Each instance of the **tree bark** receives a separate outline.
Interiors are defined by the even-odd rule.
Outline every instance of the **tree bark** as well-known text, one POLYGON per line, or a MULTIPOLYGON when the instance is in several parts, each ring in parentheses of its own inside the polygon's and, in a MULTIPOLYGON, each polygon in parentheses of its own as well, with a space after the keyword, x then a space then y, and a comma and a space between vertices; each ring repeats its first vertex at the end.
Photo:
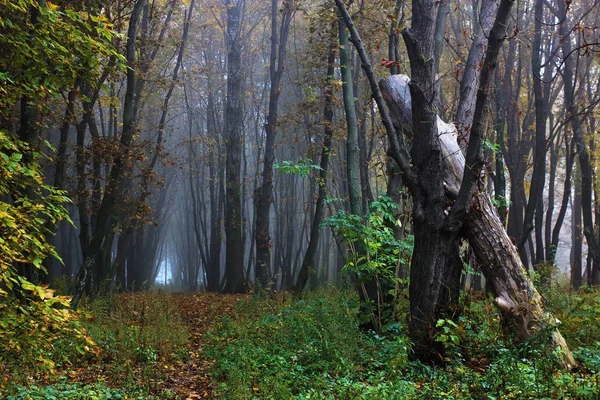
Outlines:
POLYGON ((224 128, 226 159, 226 192, 225 225, 226 240, 225 283, 224 291, 228 293, 242 293, 245 289, 243 264, 244 254, 244 244, 242 238, 242 232, 244 228, 241 199, 241 170, 243 109, 242 111, 242 84, 243 76, 241 68, 241 12, 244 7, 245 0, 227 0, 226 4, 227 12, 227 30, 226 34, 227 50, 227 96, 225 110, 225 123, 224 128))
POLYGON ((476 92, 479 86, 479 79, 482 66, 485 57, 489 34, 494 22, 499 4, 499 0, 482 0, 481 11, 479 13, 474 10, 475 17, 473 22, 474 38, 468 56, 466 65, 460 83, 459 94, 460 92, 459 105, 456 113, 455 124, 458 130, 458 139, 462 149, 465 151, 468 143, 475 109, 476 97, 476 92))
POLYGON ((326 182, 333 135, 333 98, 332 87, 334 76, 335 59, 336 53, 334 48, 329 50, 327 64, 327 80, 324 95, 323 123, 324 127, 324 136, 321 154, 319 177, 317 182, 318 186, 318 192, 314 216, 312 222, 309 240, 302 264, 294 289, 297 293, 305 289, 310 273, 315 273, 314 262, 317 251, 319 238, 320 226, 324 212, 327 193, 326 182))
POLYGON ((583 238, 582 225, 582 215, 581 192, 581 181, 580 177, 579 166, 575 163, 575 185, 572 206, 571 225, 572 245, 570 257, 571 267, 570 281, 573 288, 578 289, 583 283, 582 272, 583 274, 582 259, 583 238))
POLYGON ((256 249, 256 278, 260 280, 263 285, 268 285, 271 279, 271 256, 270 213, 273 194, 273 169, 275 154, 275 140, 278 115, 278 104, 281 91, 281 79, 283 75, 287 44, 291 20, 295 11, 293 0, 284 0, 284 6, 282 11, 281 26, 279 33, 277 28, 278 0, 271 0, 271 43, 269 73, 270 79, 270 90, 267 121, 265 125, 266 136, 262 177, 262 182, 255 195, 256 215, 256 231, 255 235, 256 249))
MULTIPOLYGON (((535 20, 534 25, 534 35, 532 45, 532 55, 533 85, 535 100, 535 133, 534 164, 531 181, 531 186, 522 228, 517 245, 524 263, 527 263, 527 257, 524 251, 524 247, 531 232, 534 228, 534 219, 536 211, 541 201, 543 205, 543 192, 545 183, 546 151, 546 130, 548 114, 548 99, 543 86, 547 86, 550 82, 542 82, 542 26, 544 22, 544 0, 536 0, 534 16, 535 20)), ((547 71, 551 68, 544 68, 547 71)))
MULTIPOLYGON (((480 191, 472 199, 464 226, 467 237, 477 257, 479 264, 495 298, 494 302, 501 312, 503 324, 509 333, 514 335, 520 341, 527 340, 543 329, 551 329, 554 346, 562 350, 564 367, 572 367, 576 364, 564 340, 556 328, 555 318, 543 310, 541 297, 529 279, 516 249, 495 212, 489 196, 486 191, 480 191)), ((443 182, 446 196, 452 200, 458 197, 463 178, 465 161, 456 141, 457 133, 455 127, 442 121, 437 117, 437 124, 440 135, 440 143, 443 161, 443 182)), ((397 128, 410 129, 405 123, 405 116, 410 114, 411 110, 406 105, 408 77, 397 75, 382 80, 380 84, 395 124, 403 124, 397 128)), ((423 248, 418 250, 426 253, 432 250, 423 248)))
POLYGON ((344 111, 346 119, 347 130, 346 149, 346 168, 348 184, 348 190, 350 202, 350 213, 357 215, 362 215, 362 196, 360 176, 360 161, 358 143, 358 127, 352 79, 351 62, 350 64, 348 33, 342 18, 338 20, 339 36, 340 68, 341 72, 343 95, 344 111))

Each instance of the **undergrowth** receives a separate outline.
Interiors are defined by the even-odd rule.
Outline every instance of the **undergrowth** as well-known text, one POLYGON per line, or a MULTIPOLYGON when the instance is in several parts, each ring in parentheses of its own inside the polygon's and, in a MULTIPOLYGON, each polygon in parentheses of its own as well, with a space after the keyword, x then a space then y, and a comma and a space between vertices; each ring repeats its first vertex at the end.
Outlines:
POLYGON ((382 335, 361 331, 357 314, 359 301, 354 292, 329 288, 322 288, 298 300, 253 299, 239 304, 232 316, 226 318, 213 329, 207 353, 215 361, 213 376, 219 383, 219 395, 224 399, 279 399, 286 398, 309 399, 570 399, 597 399, 600 386, 600 311, 596 293, 569 294, 557 289, 551 308, 562 317, 561 331, 568 339, 581 366, 578 371, 562 371, 557 368, 556 357, 549 349, 544 334, 526 343, 516 344, 502 336, 497 312, 486 294, 464 295, 462 300, 463 314, 456 321, 441 320, 438 324, 442 329, 438 339, 454 351, 437 367, 410 361, 410 346, 403 322, 388 325, 382 335), (582 327, 587 337, 579 337, 582 327))
MULTIPOLYGON (((91 352, 82 352, 72 336, 64 335, 55 340, 45 356, 57 366, 51 373, 40 371, 34 363, 24 363, 20 360, 12 360, 23 367, 5 376, 5 380, 12 382, 4 390, 8 399, 151 399, 150 393, 156 391, 156 383, 164 377, 159 366, 160 362, 166 363, 181 356, 186 351, 185 346, 188 342, 188 330, 180 320, 179 311, 170 299, 168 294, 156 291, 132 294, 111 294, 84 304, 79 314, 78 322, 95 345, 91 352)), ((171 398, 165 394, 155 398, 171 398)))

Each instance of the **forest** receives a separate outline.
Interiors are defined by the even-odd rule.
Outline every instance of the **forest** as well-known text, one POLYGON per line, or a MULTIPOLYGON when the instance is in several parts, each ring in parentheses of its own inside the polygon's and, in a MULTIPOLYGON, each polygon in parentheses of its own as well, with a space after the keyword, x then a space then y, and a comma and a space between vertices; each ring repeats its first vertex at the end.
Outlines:
POLYGON ((600 117, 600 0, 0 0, 0 398, 8 399, 600 399, 600 147, 596 145, 596 116, 600 117))

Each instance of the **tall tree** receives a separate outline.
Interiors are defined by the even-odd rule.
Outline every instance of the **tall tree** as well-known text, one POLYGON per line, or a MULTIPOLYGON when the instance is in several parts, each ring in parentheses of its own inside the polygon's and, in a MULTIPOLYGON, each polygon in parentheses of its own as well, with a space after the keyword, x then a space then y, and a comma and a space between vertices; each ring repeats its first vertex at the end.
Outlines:
POLYGON ((256 276, 265 286, 270 281, 271 257, 270 216, 273 193, 273 169, 275 154, 275 140, 278 116, 278 107, 281 90, 281 80, 285 67, 286 50, 291 21, 295 11, 295 0, 284 0, 281 15, 281 24, 279 29, 277 24, 278 6, 278 0, 271 0, 271 42, 269 68, 270 84, 269 101, 267 119, 265 126, 266 138, 264 150, 264 157, 262 177, 262 183, 255 193, 256 215, 256 231, 255 235, 256 245, 256 276))
POLYGON ((327 57, 327 67, 326 84, 323 96, 323 119, 324 135, 321 153, 321 158, 319 166, 318 189, 314 214, 311 227, 308 245, 304 257, 295 287, 295 291, 302 291, 306 286, 310 272, 314 273, 315 260, 319 238, 320 226, 325 209, 325 202, 327 194, 327 188, 326 184, 329 165, 329 158, 332 151, 333 123, 333 94, 332 87, 334 78, 336 49, 332 45, 327 57))
POLYGON ((242 105, 243 85, 241 32, 242 28, 242 14, 245 8, 245 0, 225 0, 227 19, 226 39, 227 53, 227 93, 225 109, 224 137, 226 156, 226 196, 225 219, 226 248, 225 275, 225 292, 232 293, 238 293, 243 292, 245 287, 243 262, 244 258, 244 244, 242 238, 244 227, 244 221, 242 212, 241 195, 242 188, 241 175, 242 139, 243 113, 242 105))
POLYGON ((119 219, 119 203, 122 199, 124 191, 123 184, 130 165, 129 159, 133 137, 135 132, 136 116, 135 97, 137 76, 136 69, 136 54, 137 32, 140 14, 145 6, 146 0, 136 0, 130 17, 127 37, 126 58, 128 67, 127 74, 127 88, 123 110, 123 128, 119 142, 120 151, 114 160, 96 219, 96 224, 89 246, 89 252, 76 278, 75 295, 73 301, 75 307, 83 294, 92 294, 98 291, 101 285, 111 274, 111 263, 110 254, 115 229, 119 219))
MULTIPOLYGON (((449 316, 450 294, 454 290, 447 284, 455 281, 453 264, 460 261, 456 249, 459 230, 463 226, 488 279, 505 323, 514 328, 517 338, 525 341, 532 333, 553 323, 553 318, 542 310, 541 298, 525 274, 515 249, 494 212, 487 192, 478 188, 478 183, 485 164, 482 151, 485 129, 485 116, 489 101, 492 80, 500 48, 506 37, 508 21, 513 1, 503 0, 500 4, 491 32, 479 84, 471 134, 465 162, 453 137, 454 128, 443 123, 437 116, 435 80, 433 60, 433 34, 437 2, 414 0, 412 28, 403 32, 411 63, 413 79, 409 85, 405 77, 389 77, 381 83, 398 127, 409 125, 413 133, 412 168, 402 154, 396 154, 395 158, 406 176, 415 204, 413 212, 415 240, 411 271, 409 331, 415 343, 416 354, 425 359, 434 359, 440 350, 434 341, 435 321, 445 315, 449 316), (447 210, 446 200, 455 201, 447 210), (409 87, 411 100, 406 97, 409 87), (412 104, 410 112, 407 104, 412 104)), ((360 39, 347 10, 341 0, 335 1, 344 16, 370 82, 374 82, 374 76, 360 39)), ((563 350, 563 362, 565 366, 573 366, 575 362, 559 332, 553 331, 553 345, 563 350)), ((391 142, 396 141, 395 133, 384 104, 378 104, 391 142)), ((370 84, 376 101, 381 101, 381 93, 376 85, 370 84)), ((393 145, 392 152, 397 150, 393 145)))

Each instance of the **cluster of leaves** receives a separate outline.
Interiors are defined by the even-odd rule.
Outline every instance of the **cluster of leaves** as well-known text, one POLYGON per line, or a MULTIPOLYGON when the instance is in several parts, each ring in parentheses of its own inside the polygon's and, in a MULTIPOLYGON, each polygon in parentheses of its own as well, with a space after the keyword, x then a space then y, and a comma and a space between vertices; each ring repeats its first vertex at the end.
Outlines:
POLYGON ((32 159, 22 154, 32 154, 28 146, 0 130, 0 263, 0 363, 9 369, 18 367, 22 369, 29 366, 39 370, 54 370, 55 364, 51 353, 55 342, 64 336, 73 338, 76 349, 81 352, 93 349, 93 343, 79 324, 75 315, 69 309, 69 297, 55 296, 53 291, 46 287, 35 285, 27 280, 18 269, 29 269, 40 272, 44 271, 42 261, 49 256, 58 257, 54 249, 46 240, 52 226, 62 219, 69 219, 64 204, 69 201, 62 192, 44 184, 35 152, 32 159))
POLYGON ((49 1, 44 5, 36 0, 0 0, 0 26, 2 30, 0 37, 0 109, 2 113, 9 113, 12 106, 25 95, 36 106, 41 107, 46 99, 57 97, 64 88, 72 88, 76 77, 93 83, 98 74, 101 66, 107 64, 109 59, 116 66, 123 68, 124 60, 113 43, 117 34, 111 30, 112 26, 104 15, 94 15, 69 9, 61 9, 49 1), (33 11, 38 14, 36 20, 32 22, 31 17, 33 11))
MULTIPOLYGON (((63 193, 44 183, 38 160, 41 156, 31 143, 24 143, 7 131, 0 129, 0 364, 5 368, 26 370, 28 366, 36 370, 52 371, 58 360, 54 347, 60 340, 68 340, 78 352, 92 351, 95 345, 80 324, 76 315, 69 310, 69 297, 56 296, 52 290, 35 284, 25 278, 44 275, 43 259, 58 256, 47 240, 57 222, 69 217, 64 205, 70 201, 63 193)), ((50 2, 39 2, 35 0, 0 0, 0 120, 4 126, 11 119, 15 104, 27 100, 28 106, 41 111, 66 88, 72 88, 76 78, 93 81, 103 63, 110 58, 115 65, 123 62, 112 42, 115 36, 105 18, 58 7, 50 2)), ((34 121, 37 127, 40 121, 34 121)))
MULTIPOLYGON (((377 200, 371 203, 369 214, 363 217, 341 211, 325 220, 321 225, 333 227, 343 238, 348 247, 350 256, 345 263, 344 271, 351 273, 359 284, 367 285, 371 282, 375 284, 379 291, 378 299, 389 299, 392 303, 406 283, 401 277, 400 271, 407 271, 413 248, 413 237, 408 235, 398 239, 394 229, 399 222, 394 215, 399 206, 388 196, 380 195, 377 200)), ((374 322, 380 332, 384 324, 381 318, 383 309, 389 308, 389 304, 383 304, 381 300, 378 304, 367 304, 368 308, 374 322)), ((393 322, 394 316, 388 315, 383 318, 393 322)))
POLYGON ((304 178, 309 176, 313 170, 318 170, 321 168, 317 165, 312 164, 312 160, 308 159, 303 159, 296 162, 287 160, 280 163, 274 165, 274 169, 278 170, 282 173, 287 174, 296 174, 304 178))
POLYGON ((45 236, 51 232, 49 228, 62 219, 68 219, 68 214, 64 206, 69 200, 64 193, 44 184, 39 164, 36 162, 37 154, 33 152, 32 157, 24 157, 24 154, 31 154, 31 150, 28 145, 0 130, 0 199, 4 199, 0 203, 0 269, 4 272, 0 277, 0 296, 5 296, 17 286, 22 286, 22 281, 17 275, 15 267, 17 263, 34 265, 38 269, 42 268, 42 260, 48 256, 58 257, 53 247, 46 241, 45 236))
MULTIPOLYGON (((462 300, 465 312, 455 321, 442 320, 443 334, 438 340, 451 342, 455 348, 443 366, 430 366, 409 360, 410 348, 406 333, 400 324, 390 325, 382 336, 359 330, 357 296, 351 292, 321 289, 298 302, 274 303, 268 300, 247 303, 236 311, 235 318, 228 318, 213 331, 209 357, 217 358, 213 375, 220 383, 220 394, 227 399, 274 398, 321 399, 351 398, 356 399, 471 399, 476 398, 499 399, 509 398, 528 399, 564 398, 597 399, 600 388, 600 348, 595 345, 578 349, 574 352, 582 364, 582 370, 576 372, 559 370, 554 356, 547 345, 547 335, 542 334, 527 343, 515 344, 502 338, 499 317, 490 299, 483 295, 465 295, 462 300)), ((599 327, 599 321, 586 318, 582 323, 599 327)), ((577 335, 576 330, 569 332, 565 335, 577 335)), ((572 295, 561 293, 565 299, 572 295)))
POLYGON ((356 274, 359 279, 369 280, 378 279, 396 283, 398 271, 402 266, 406 267, 409 263, 413 247, 413 238, 409 235, 400 239, 396 238, 394 228, 398 223, 393 213, 398 207, 389 196, 380 195, 377 200, 370 204, 370 212, 364 219, 359 216, 340 211, 323 222, 322 226, 331 226, 343 237, 350 251, 350 256, 344 268, 348 271, 356 274))

